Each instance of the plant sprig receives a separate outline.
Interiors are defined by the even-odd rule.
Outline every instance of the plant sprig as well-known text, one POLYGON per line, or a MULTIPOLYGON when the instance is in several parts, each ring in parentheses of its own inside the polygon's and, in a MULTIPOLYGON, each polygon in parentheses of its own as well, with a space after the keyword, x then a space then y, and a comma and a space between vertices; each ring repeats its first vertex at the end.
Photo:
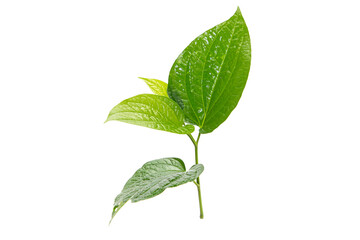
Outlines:
POLYGON ((110 112, 106 121, 114 120, 160 130, 178 134, 187 134, 195 147, 195 164, 187 172, 184 163, 180 158, 163 158, 147 162, 128 180, 120 194, 116 197, 113 209, 112 219, 127 201, 137 202, 157 196, 167 188, 175 187, 192 181, 197 186, 200 211, 200 218, 204 218, 201 193, 200 175, 204 169, 203 165, 199 164, 198 151, 198 146, 201 135, 211 133, 227 119, 238 103, 244 90, 250 69, 251 55, 250 39, 247 27, 239 8, 230 19, 205 32, 192 41, 178 57, 175 61, 170 71, 168 84, 160 80, 147 78, 142 78, 150 88, 154 94, 141 94, 125 100, 114 107, 110 112), (191 134, 195 130, 194 125, 199 126, 199 132, 196 140, 191 134))

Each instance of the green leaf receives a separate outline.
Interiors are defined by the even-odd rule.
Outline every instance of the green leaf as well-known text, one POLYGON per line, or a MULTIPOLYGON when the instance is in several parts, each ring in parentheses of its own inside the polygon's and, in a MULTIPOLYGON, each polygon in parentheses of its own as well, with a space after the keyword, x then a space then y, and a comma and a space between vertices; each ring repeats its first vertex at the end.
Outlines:
POLYGON ((224 122, 236 106, 241 96, 246 83, 250 67, 251 53, 250 39, 247 27, 239 9, 237 9, 236 13, 228 20, 203 33, 199 36, 181 53, 172 66, 169 76, 168 94, 170 98, 176 101, 184 111, 186 122, 194 124, 200 127, 200 133, 207 133, 211 132, 224 122))
POLYGON ((154 197, 160 194, 167 188, 175 187, 195 180, 203 172, 204 168, 202 164, 193 165, 188 171, 186 171, 185 164, 181 159, 175 158, 164 158, 147 162, 139 169, 135 173, 126 183, 121 193, 115 199, 112 217, 113 218, 123 205, 128 201, 136 202, 154 197))
POLYGON ((167 83, 164 82, 160 80, 154 79, 138 77, 141 79, 145 81, 145 82, 149 87, 153 93, 159 95, 168 97, 167 90, 167 83))
POLYGON ((180 134, 188 134, 194 131, 194 126, 190 125, 184 125, 184 113, 177 103, 167 97, 150 94, 141 94, 123 101, 113 108, 110 112, 106 121, 114 120, 146 127, 170 132, 180 134))

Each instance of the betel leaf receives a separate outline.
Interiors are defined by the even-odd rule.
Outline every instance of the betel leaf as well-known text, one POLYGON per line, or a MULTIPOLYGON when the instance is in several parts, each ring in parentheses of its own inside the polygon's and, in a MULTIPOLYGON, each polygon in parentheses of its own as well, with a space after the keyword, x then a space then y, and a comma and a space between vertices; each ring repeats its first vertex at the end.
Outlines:
POLYGON ((167 97, 150 94, 140 94, 123 101, 114 107, 110 112, 106 121, 114 120, 146 127, 170 132, 180 134, 188 134, 194 131, 194 126, 190 125, 184 125, 184 113, 177 103, 167 97))
POLYGON ((225 121, 237 104, 241 96, 246 83, 250 67, 251 53, 250 39, 247 27, 240 11, 238 8, 234 15, 228 20, 203 33, 194 40, 179 56, 174 63, 169 74, 168 91, 169 97, 178 103, 184 111, 186 122, 194 124, 200 127, 200 133, 210 133, 225 121))
POLYGON ((139 77, 141 79, 145 81, 145 82, 149 87, 154 94, 168 97, 167 90, 167 83, 164 82, 160 80, 156 79, 145 78, 139 77))
POLYGON ((141 168, 137 170, 133 176, 128 180, 120 194, 115 199, 112 217, 113 218, 116 214, 127 201, 131 200, 132 202, 136 202, 154 197, 160 194, 167 188, 175 187, 195 180, 203 172, 204 168, 202 164, 193 165, 188 171, 186 171, 185 164, 181 159, 175 158, 162 158, 145 163, 141 168))

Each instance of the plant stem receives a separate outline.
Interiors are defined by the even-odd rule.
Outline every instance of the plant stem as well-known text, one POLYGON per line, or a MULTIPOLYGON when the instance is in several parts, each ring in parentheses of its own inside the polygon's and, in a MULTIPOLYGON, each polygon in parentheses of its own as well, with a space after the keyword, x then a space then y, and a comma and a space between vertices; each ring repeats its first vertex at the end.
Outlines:
MULTIPOLYGON (((202 202, 201 192, 200 183, 200 179, 199 176, 196 180, 196 182, 194 182, 197 187, 198 193, 199 204, 200 212, 200 219, 202 219, 204 218, 202 202)), ((196 142, 195 140, 191 134, 188 134, 189 137, 193 143, 195 148, 195 164, 198 164, 198 144, 200 137, 201 134, 199 133, 196 142)))

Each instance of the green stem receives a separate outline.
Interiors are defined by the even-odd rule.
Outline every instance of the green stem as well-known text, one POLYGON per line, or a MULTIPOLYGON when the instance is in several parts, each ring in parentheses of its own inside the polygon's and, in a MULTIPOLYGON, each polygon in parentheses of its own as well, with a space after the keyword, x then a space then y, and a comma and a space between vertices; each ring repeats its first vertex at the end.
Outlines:
MULTIPOLYGON (((199 204, 200 212, 200 219, 202 219, 204 218, 202 202, 201 192, 200 183, 200 179, 199 176, 196 180, 196 182, 194 182, 197 187, 198 193, 199 204)), ((196 142, 195 140, 191 134, 188 134, 189 137, 193 143, 195 148, 195 164, 198 164, 198 144, 200 137, 201 134, 199 133, 196 142)))

